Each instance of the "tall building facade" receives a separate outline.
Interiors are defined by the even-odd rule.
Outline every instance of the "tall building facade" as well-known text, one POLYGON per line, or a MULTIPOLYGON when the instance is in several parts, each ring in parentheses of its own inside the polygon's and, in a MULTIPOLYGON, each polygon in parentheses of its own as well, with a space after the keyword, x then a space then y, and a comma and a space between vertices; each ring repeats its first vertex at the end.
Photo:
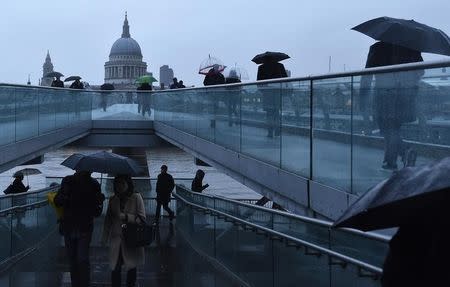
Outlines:
POLYGON ((163 84, 167 89, 172 84, 174 76, 174 72, 173 69, 169 68, 169 66, 168 65, 164 65, 160 67, 160 84, 163 84))
POLYGON ((54 66, 53 66, 49 52, 48 50, 47 53, 45 61, 43 65, 43 75, 41 79, 40 84, 42 86, 51 86, 53 79, 52 77, 45 77, 45 75, 49 73, 54 71, 54 66))
POLYGON ((123 27, 122 36, 114 42, 110 51, 109 60, 105 64, 105 78, 104 76, 105 83, 111 83, 118 89, 124 89, 135 88, 135 80, 139 77, 147 74, 147 63, 143 61, 141 49, 137 41, 130 37, 130 28, 126 13, 123 27))

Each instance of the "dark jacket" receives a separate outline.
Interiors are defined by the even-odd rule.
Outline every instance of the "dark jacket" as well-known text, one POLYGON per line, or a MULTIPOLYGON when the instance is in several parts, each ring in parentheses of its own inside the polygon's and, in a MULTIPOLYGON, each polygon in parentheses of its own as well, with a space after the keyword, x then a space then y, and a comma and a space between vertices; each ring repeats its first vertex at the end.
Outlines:
POLYGON ((174 188, 175 185, 173 177, 170 174, 166 173, 159 173, 156 185, 157 201, 164 204, 164 203, 168 203, 170 201, 171 193, 174 188))
POLYGON ((100 184, 88 174, 82 173, 77 173, 73 175, 64 177, 61 184, 61 187, 54 199, 56 206, 64 208, 64 214, 62 219, 63 225, 63 230, 64 234, 70 233, 72 231, 77 230, 83 232, 92 232, 93 228, 93 218, 100 216, 102 212, 104 196, 101 192, 100 184))
POLYGON ((216 85, 225 84, 225 78, 222 73, 218 72, 215 72, 212 68, 207 74, 205 77, 203 82, 204 86, 216 85))
MULTIPOLYGON (((398 125, 416 120, 416 100, 418 89, 418 84, 424 73, 423 70, 405 72, 377 74, 375 77, 375 95, 373 103, 374 109, 374 116, 380 128, 392 125, 398 125)), ((371 46, 367 57, 366 68, 378 67, 392 65, 419 62, 423 61, 420 52, 403 47, 383 42, 378 42, 371 46)), ((360 88, 361 102, 361 109, 366 110, 369 105, 368 93, 373 77, 372 75, 362 76, 360 88)))
POLYGON ((71 89, 84 89, 84 87, 83 83, 82 83, 79 81, 74 81, 70 86, 71 89))
POLYGON ((283 64, 276 62, 268 62, 263 64, 258 67, 257 80, 263 80, 281 78, 287 77, 287 73, 283 64))
POLYGON ((64 84, 63 81, 57 79, 53 81, 51 85, 51 87, 57 87, 64 88, 64 84))
POLYGON ((29 187, 25 187, 25 186, 21 180, 17 178, 15 178, 13 182, 4 192, 6 194, 14 194, 26 192, 29 190, 29 187))
POLYGON ((173 83, 170 85, 170 89, 178 89, 179 88, 179 84, 177 83, 173 83))
POLYGON ((191 187, 191 189, 192 191, 201 193, 202 191, 208 187, 207 185, 203 185, 202 183, 202 179, 195 177, 192 182, 191 187))
POLYGON ((138 90, 152 90, 152 86, 151 85, 147 83, 144 83, 140 85, 137 89, 138 90))

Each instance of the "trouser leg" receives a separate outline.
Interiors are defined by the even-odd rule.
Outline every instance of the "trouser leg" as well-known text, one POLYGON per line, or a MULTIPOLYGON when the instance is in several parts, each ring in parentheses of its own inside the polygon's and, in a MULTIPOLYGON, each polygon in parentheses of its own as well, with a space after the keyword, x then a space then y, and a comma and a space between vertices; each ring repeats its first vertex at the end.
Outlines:
POLYGON ((120 251, 116 265, 114 269, 111 273, 111 277, 112 287, 120 287, 121 285, 121 275, 122 257, 122 251, 120 251))
POLYGON ((78 269, 80 277, 80 287, 90 287, 90 266, 89 251, 92 234, 90 233, 82 233, 78 241, 77 255, 78 259, 78 269))
POLYGON ((73 287, 77 287, 81 286, 80 284, 77 260, 77 239, 72 238, 70 234, 68 234, 64 236, 65 242, 65 247, 69 261, 69 265, 71 281, 71 286, 73 287))
POLYGON ((168 212, 170 220, 172 220, 174 216, 174 212, 169 208, 168 203, 164 203, 163 206, 164 210, 166 210, 168 212))
POLYGON ((159 202, 157 202, 156 211, 155 218, 155 222, 159 222, 161 210, 161 203, 159 202))
POLYGON ((133 269, 128 270, 127 274, 126 285, 128 287, 134 287, 136 283, 137 275, 137 269, 135 268, 131 268, 133 269))

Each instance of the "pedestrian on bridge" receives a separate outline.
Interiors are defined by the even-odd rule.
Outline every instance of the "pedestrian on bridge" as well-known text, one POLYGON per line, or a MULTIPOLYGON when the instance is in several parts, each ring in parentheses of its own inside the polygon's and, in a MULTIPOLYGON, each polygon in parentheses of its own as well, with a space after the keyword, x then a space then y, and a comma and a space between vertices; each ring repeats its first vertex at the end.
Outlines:
POLYGON ((145 255, 144 247, 136 247, 125 244, 122 233, 122 224, 133 223, 146 218, 144 203, 142 196, 138 193, 134 192, 134 187, 130 176, 123 175, 114 177, 114 195, 109 201, 104 224, 102 239, 102 245, 106 245, 109 241, 109 263, 110 261, 112 287, 121 287, 121 270, 123 265, 127 272, 126 283, 126 287, 134 287, 137 279, 137 266, 145 264, 145 255))
POLYGON ((209 184, 207 184, 203 185, 202 181, 203 181, 205 174, 204 170, 198 169, 196 173, 196 175, 192 182, 191 187, 191 189, 192 191, 201 193, 204 190, 209 187, 209 184))
POLYGON ((169 168, 165 165, 161 165, 161 172, 158 176, 156 187, 157 199, 156 197, 157 204, 154 224, 159 224, 160 215, 161 211, 161 206, 168 212, 170 221, 172 221, 174 217, 174 212, 170 209, 168 205, 170 201, 172 192, 175 186, 174 178, 167 172, 169 168))

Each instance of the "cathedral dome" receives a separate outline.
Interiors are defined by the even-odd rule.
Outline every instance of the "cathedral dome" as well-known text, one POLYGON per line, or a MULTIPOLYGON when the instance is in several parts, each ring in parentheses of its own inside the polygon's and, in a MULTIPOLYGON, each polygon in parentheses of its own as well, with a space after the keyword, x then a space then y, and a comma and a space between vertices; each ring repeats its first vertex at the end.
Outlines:
POLYGON ((110 56, 137 56, 142 57, 142 54, 141 49, 138 43, 133 38, 129 37, 122 37, 115 41, 111 49, 109 57, 110 56))

